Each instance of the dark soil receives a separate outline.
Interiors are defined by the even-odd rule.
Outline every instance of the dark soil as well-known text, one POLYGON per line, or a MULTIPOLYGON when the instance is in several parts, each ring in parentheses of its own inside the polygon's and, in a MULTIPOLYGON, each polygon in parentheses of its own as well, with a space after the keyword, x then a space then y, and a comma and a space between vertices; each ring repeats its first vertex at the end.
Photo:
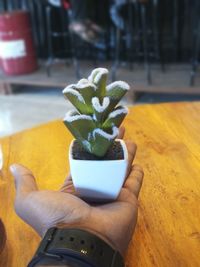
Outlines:
POLYGON ((74 159, 81 160, 120 160, 124 159, 124 154, 123 149, 120 143, 120 142, 115 141, 111 146, 104 157, 98 157, 85 151, 83 147, 77 142, 79 141, 75 141, 72 150, 72 154, 74 159))

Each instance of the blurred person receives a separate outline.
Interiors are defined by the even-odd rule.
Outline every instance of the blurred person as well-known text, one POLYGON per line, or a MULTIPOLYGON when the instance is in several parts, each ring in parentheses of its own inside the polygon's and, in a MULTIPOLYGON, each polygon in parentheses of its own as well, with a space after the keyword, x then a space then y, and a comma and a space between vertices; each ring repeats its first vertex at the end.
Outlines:
POLYGON ((91 0, 70 0, 71 6, 72 11, 71 22, 69 27, 72 32, 76 34, 82 39, 90 43, 96 43, 100 41, 104 32, 102 28, 94 22, 95 18, 95 13, 97 6, 97 1, 91 0))

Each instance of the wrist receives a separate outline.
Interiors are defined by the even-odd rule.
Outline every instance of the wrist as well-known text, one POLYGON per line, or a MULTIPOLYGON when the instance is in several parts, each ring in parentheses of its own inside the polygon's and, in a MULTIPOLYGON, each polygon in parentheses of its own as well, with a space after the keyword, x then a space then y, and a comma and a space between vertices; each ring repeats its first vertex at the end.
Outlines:
POLYGON ((97 236, 97 235, 85 230, 80 229, 60 228, 52 228, 48 230, 40 244, 40 245, 28 267, 32 267, 41 262, 42 261, 51 260, 54 264, 51 266, 57 266, 54 261, 64 263, 72 267, 79 266, 84 267, 88 267, 92 266, 97 267, 124 267, 123 259, 119 252, 115 250, 106 242, 97 236))
POLYGON ((75 224, 71 225, 67 224, 58 224, 56 227, 60 229, 78 229, 86 231, 96 236, 101 239, 105 242, 114 250, 118 250, 121 254, 123 257, 123 253, 121 253, 121 251, 107 236, 102 234, 100 228, 99 230, 97 224, 94 224, 95 227, 92 227, 92 225, 80 224, 75 224))

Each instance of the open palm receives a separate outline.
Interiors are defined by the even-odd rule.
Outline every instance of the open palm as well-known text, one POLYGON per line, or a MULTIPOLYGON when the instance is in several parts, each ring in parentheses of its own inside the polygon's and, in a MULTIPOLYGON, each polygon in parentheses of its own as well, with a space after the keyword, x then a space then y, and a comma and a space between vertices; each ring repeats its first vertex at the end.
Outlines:
POLYGON ((130 142, 126 142, 129 154, 129 167, 127 172, 128 176, 117 200, 111 203, 97 205, 85 202, 76 195, 71 179, 69 176, 62 187, 59 191, 39 191, 37 187, 36 181, 31 171, 21 165, 15 164, 11 166, 11 171, 15 179, 16 191, 15 209, 18 215, 26 222, 31 225, 42 237, 48 229, 52 227, 77 228, 87 230, 94 233, 106 241, 115 249, 119 250, 124 255, 134 230, 137 220, 138 200, 137 200, 142 183, 143 173, 141 167, 132 164, 136 150, 136 146, 130 142))

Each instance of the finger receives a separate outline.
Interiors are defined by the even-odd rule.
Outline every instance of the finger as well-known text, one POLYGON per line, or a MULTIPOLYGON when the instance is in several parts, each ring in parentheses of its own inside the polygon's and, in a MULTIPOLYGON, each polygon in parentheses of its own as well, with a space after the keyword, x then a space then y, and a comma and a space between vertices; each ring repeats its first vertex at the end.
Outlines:
POLYGON ((69 180, 65 182, 65 184, 61 187, 59 191, 69 193, 73 193, 71 192, 75 191, 73 183, 71 179, 69 179, 69 180))
POLYGON ((125 127, 123 126, 122 125, 119 129, 119 133, 117 138, 119 139, 123 139, 125 132, 125 127))
POLYGON ((132 166, 132 164, 136 154, 137 148, 136 144, 131 141, 127 141, 125 142, 127 147, 128 153, 128 164, 126 176, 127 177, 130 173, 132 166))
POLYGON ((132 168, 131 172, 124 185, 124 188, 127 188, 129 190, 138 198, 140 190, 142 185, 144 173, 142 169, 139 165, 134 165, 132 168))
POLYGON ((10 170, 14 178, 15 182, 16 192, 18 196, 22 196, 23 197, 27 195, 29 193, 33 191, 37 191, 38 190, 36 182, 34 177, 31 171, 23 166, 18 164, 14 164, 10 166, 10 170))
POLYGON ((78 196, 76 191, 75 190, 74 185, 73 187, 73 183, 72 185, 68 185, 68 186, 62 188, 60 191, 64 193, 71 194, 77 196, 78 196))
POLYGON ((70 173, 66 178, 63 185, 62 186, 59 191, 72 194, 76 195, 75 189, 73 183, 72 178, 70 173))
POLYGON ((72 178, 70 172, 65 179, 63 184, 60 189, 61 190, 63 190, 61 189, 70 183, 68 182, 72 182, 72 178))

